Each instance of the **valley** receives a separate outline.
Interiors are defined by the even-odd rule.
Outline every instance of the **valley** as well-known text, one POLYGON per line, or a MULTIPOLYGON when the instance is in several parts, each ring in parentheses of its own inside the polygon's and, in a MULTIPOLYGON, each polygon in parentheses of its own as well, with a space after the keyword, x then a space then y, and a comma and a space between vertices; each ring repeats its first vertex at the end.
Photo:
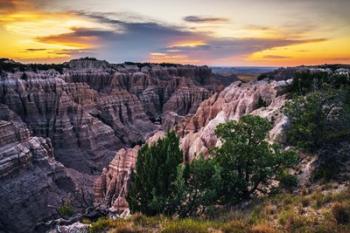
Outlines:
MULTIPOLYGON (((295 93, 306 97, 313 86, 304 78, 327 77, 345 78, 339 81, 346 87, 350 72, 347 67, 304 67, 282 68, 260 75, 258 80, 240 82, 235 74, 219 76, 206 66, 198 66, 167 64, 135 63, 114 64, 91 58, 81 58, 57 65, 26 65, 10 60, 2 59, 0 65, 0 206, 4 213, 0 217, 0 232, 44 232, 69 227, 77 232, 87 232, 88 226, 98 229, 98 224, 106 224, 100 230, 122 226, 136 228, 135 232, 167 232, 171 220, 165 218, 155 219, 134 215, 131 220, 102 220, 107 216, 128 217, 130 212, 126 197, 131 174, 134 169, 140 148, 145 144, 154 145, 172 129, 179 138, 179 145, 187 164, 201 157, 210 158, 212 149, 222 144, 215 132, 218 125, 231 121, 239 121, 243 115, 252 115, 266 119, 272 125, 265 140, 286 147, 295 146, 288 140, 290 121, 284 109, 293 98, 295 93), (303 89, 295 85, 296 80, 301 80, 303 89), (151 227, 147 225, 150 220, 155 226, 151 227), (81 231, 76 228, 81 223, 81 231)), ((321 160, 313 159, 313 155, 320 156, 321 152, 305 153, 300 150, 298 165, 290 171, 300 182, 292 191, 298 197, 296 201, 285 189, 280 195, 283 202, 291 201, 290 206, 303 204, 305 198, 317 202, 313 195, 323 189, 325 195, 339 195, 328 203, 348 202, 347 192, 349 185, 346 167, 330 184, 313 181, 311 170, 316 169, 321 160)), ((286 211, 285 206, 278 205, 279 196, 248 202, 250 215, 256 212, 265 221, 276 221, 261 216, 269 207, 273 208, 271 218, 284 218, 281 214, 286 211)), ((225 215, 221 212, 216 214, 214 219, 206 223, 192 223, 204 229, 190 232, 207 232, 206 228, 218 230, 210 232, 236 232, 217 225, 225 215)), ((234 222, 246 232, 259 222, 234 222)), ((242 221, 250 221, 242 204, 230 209, 230 213, 243 212, 245 217, 242 221)), ((347 164, 348 142, 342 139, 341 144, 345 154, 344 164, 347 164)), ((302 211, 324 214, 307 204, 302 211)), ((326 79, 324 80, 338 89, 338 84, 326 79)), ((250 232, 276 232, 255 230, 250 232)), ((276 225, 285 226, 277 221, 276 225)), ((236 217, 230 217, 231 222, 236 217)))

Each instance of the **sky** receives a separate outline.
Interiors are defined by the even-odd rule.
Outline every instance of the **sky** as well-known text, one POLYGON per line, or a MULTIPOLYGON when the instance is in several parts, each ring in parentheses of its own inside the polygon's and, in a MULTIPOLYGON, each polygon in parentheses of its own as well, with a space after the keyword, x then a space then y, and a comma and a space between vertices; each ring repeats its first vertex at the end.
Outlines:
POLYGON ((0 56, 28 63, 50 63, 67 61, 74 58, 89 56, 115 63, 128 61, 141 62, 164 62, 218 66, 288 66, 333 63, 350 63, 350 0, 175 0, 40 0, 0 0, 0 56))

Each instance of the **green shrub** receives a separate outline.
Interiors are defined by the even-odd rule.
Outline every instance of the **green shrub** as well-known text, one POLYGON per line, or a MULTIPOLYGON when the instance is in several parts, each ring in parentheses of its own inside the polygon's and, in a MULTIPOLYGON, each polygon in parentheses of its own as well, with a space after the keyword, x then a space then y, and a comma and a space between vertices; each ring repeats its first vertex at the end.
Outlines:
POLYGON ((174 214, 180 202, 178 198, 179 190, 176 189, 175 182, 178 176, 178 168, 182 162, 183 158, 183 154, 179 148, 179 139, 174 132, 169 132, 164 138, 159 140, 155 145, 144 145, 138 153, 135 171, 131 173, 129 190, 127 196, 127 198, 131 211, 136 212, 140 212, 147 215, 167 214, 168 215, 174 214))
POLYGON ((242 117, 237 121, 230 121, 226 123, 218 125, 215 132, 218 137, 223 142, 221 147, 215 148, 214 152, 221 170, 221 181, 220 190, 221 198, 223 203, 233 203, 248 199, 259 189, 264 192, 261 188, 260 184, 266 184, 274 177, 282 173, 287 168, 293 167, 297 161, 297 155, 292 151, 284 151, 276 144, 271 145, 265 140, 268 133, 271 128, 271 124, 265 119, 258 116, 247 115, 242 117))
POLYGON ((294 77, 293 80, 290 90, 293 94, 300 95, 304 95, 310 92, 316 91, 321 89, 325 86, 330 82, 330 76, 328 73, 324 72, 313 73, 309 72, 297 72, 294 77))
POLYGON ((216 160, 214 159, 204 159, 202 156, 198 159, 194 160, 182 168, 184 169, 181 173, 180 179, 177 180, 176 186, 178 190, 182 190, 182 203, 178 210, 178 214, 182 217, 186 217, 191 216, 200 215, 208 210, 212 205, 216 203, 219 197, 218 188, 221 182, 221 169, 216 160), (181 177, 184 179, 181 182, 181 177))
POLYGON ((57 209, 59 210, 57 210, 59 214, 63 217, 69 217, 73 215, 74 214, 74 210, 71 204, 69 203, 71 202, 65 202, 57 209))
POLYGON ((345 75, 335 74, 330 74, 326 72, 319 72, 313 73, 315 72, 304 71, 306 72, 298 72, 296 73, 289 91, 294 95, 305 95, 311 92, 322 90, 328 88, 339 89, 347 87, 350 85, 350 78, 345 75))
POLYGON ((218 125, 216 133, 223 143, 222 146, 212 150, 211 158, 207 159, 201 158, 193 161, 189 164, 182 164, 183 155, 179 147, 179 139, 174 132, 168 133, 164 139, 159 140, 156 144, 143 146, 138 154, 135 171, 131 175, 127 198, 130 208, 134 212, 140 212, 147 215, 163 214, 168 215, 177 214, 181 217, 200 215, 206 212, 207 208, 219 204, 223 205, 235 203, 251 198, 257 190, 261 192, 269 191, 264 186, 286 169, 294 166, 298 160, 294 151, 283 151, 279 145, 270 144, 265 140, 271 125, 267 120, 257 116, 246 115, 237 122, 233 121, 218 125))
POLYGON ((350 134, 350 130, 349 119, 350 121, 349 96, 350 92, 347 90, 339 90, 329 89, 310 93, 305 96, 301 96, 294 98, 287 103, 284 110, 290 121, 290 126, 287 131, 287 139, 290 144, 305 150, 313 152, 328 145, 341 142, 342 140, 346 140, 350 134))

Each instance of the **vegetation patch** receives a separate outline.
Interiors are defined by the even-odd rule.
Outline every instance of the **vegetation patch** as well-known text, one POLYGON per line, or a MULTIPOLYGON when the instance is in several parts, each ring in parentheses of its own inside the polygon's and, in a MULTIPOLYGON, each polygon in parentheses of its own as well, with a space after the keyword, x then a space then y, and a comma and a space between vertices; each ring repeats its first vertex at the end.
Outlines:
POLYGON ((60 215, 60 216, 65 217, 70 217, 74 214, 74 210, 70 202, 66 201, 63 202, 63 203, 57 210, 60 215))

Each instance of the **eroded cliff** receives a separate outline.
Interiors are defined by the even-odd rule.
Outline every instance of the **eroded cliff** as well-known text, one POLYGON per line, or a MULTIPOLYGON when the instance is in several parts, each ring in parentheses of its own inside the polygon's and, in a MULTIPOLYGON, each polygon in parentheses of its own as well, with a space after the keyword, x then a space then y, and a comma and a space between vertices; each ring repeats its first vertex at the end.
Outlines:
MULTIPOLYGON (((231 120, 238 120, 242 115, 249 114, 259 115, 268 119, 273 123, 273 128, 269 134, 269 140, 283 142, 283 131, 288 122, 282 111, 286 98, 285 91, 291 80, 287 81, 270 81, 265 80, 247 83, 236 82, 227 87, 219 93, 216 93, 201 103, 194 114, 184 117, 173 122, 172 128, 180 135, 181 148, 185 155, 187 160, 191 160, 200 154, 206 155, 209 149, 220 143, 215 134, 215 129, 218 124, 231 120)), ((125 200, 125 196, 130 173, 133 168, 136 161, 137 152, 140 147, 139 146, 132 149, 122 150, 117 153, 112 163, 106 168, 95 184, 95 204, 98 206, 120 214, 127 209, 127 204, 125 200)), ((164 131, 158 131, 145 143, 152 143, 156 139, 164 135, 164 131)))
POLYGON ((64 200, 69 200, 72 204, 82 202, 82 194, 93 194, 92 185, 97 174, 106 179, 98 179, 101 197, 108 206, 127 207, 124 196, 130 169, 137 158, 129 155, 135 149, 126 149, 142 143, 156 131, 162 128, 169 128, 189 114, 193 114, 202 101, 225 85, 221 82, 212 78, 210 69, 206 67, 126 63, 116 65, 88 58, 57 65, 25 65, 8 60, 1 60, 0 85, 0 198, 2 213, 0 219, 0 228, 7 232, 30 232, 50 219, 60 217, 58 210, 64 200), (127 148, 120 151, 115 155, 119 148, 127 148), (110 163, 107 169, 101 170, 110 163), (114 170, 113 174, 108 170, 114 170))

